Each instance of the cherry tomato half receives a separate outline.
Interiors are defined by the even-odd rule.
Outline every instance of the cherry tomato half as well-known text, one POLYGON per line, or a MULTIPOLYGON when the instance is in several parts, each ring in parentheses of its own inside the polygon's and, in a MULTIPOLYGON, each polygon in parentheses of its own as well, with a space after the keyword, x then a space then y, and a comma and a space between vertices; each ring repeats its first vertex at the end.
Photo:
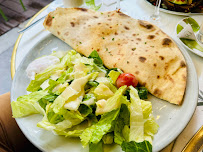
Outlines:
POLYGON ((116 81, 116 85, 118 88, 125 85, 129 86, 132 85, 134 87, 136 87, 138 83, 138 81, 135 76, 129 73, 124 73, 120 74, 116 81))

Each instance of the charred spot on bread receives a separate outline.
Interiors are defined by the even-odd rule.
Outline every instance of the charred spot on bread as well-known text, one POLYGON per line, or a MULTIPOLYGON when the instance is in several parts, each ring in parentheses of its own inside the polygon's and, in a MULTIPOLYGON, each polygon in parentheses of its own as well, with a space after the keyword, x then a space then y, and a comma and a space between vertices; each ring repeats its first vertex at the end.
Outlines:
POLYGON ((53 17, 49 15, 48 16, 46 22, 47 27, 48 26, 51 26, 52 24, 53 17))
POLYGON ((155 29, 153 25, 147 22, 140 20, 138 20, 138 21, 140 25, 141 26, 149 30, 154 30, 155 29))
POLYGON ((168 38, 164 38, 162 42, 162 45, 165 46, 169 46, 172 42, 172 40, 168 38))
POLYGON ((157 95, 161 95, 162 93, 163 92, 159 89, 157 88, 154 90, 154 94, 157 95))
POLYGON ((75 23, 74 22, 70 22, 71 26, 74 27, 75 27, 75 23))
POLYGON ((146 60, 146 58, 141 56, 140 55, 139 60, 140 62, 144 63, 146 60))
POLYGON ((137 71, 134 73, 138 75, 139 73, 139 71, 137 71))
POLYGON ((182 75, 183 80, 186 81, 186 76, 184 75, 182 75))
POLYGON ((185 67, 186 67, 186 65, 184 61, 182 61, 181 60, 180 65, 182 68, 185 67))
POLYGON ((148 35, 147 39, 148 37, 148 39, 152 39, 156 36, 154 35, 148 35))
POLYGON ((123 27, 127 30, 131 29, 129 27, 125 26, 123 27))
POLYGON ((84 12, 87 12, 89 10, 85 8, 76 8, 74 9, 80 10, 84 12))
POLYGON ((129 17, 129 16, 123 13, 118 10, 117 13, 121 16, 125 17, 129 17))
POLYGON ((164 57, 163 56, 159 56, 160 59, 163 60, 164 60, 164 57))

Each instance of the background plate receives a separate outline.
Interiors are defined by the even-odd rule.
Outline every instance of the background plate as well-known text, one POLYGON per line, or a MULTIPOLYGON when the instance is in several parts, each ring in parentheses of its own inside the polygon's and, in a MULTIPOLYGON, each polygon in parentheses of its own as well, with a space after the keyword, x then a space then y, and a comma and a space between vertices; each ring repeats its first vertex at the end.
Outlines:
MULTIPOLYGON (((179 41, 180 45, 181 44, 186 48, 192 52, 202 57, 203 57, 203 52, 199 50, 196 49, 192 49, 190 48, 186 45, 177 37, 179 41)), ((192 17, 200 26, 202 22, 203 24, 203 17, 201 18, 195 16, 192 17)), ((178 23, 179 25, 181 21, 185 19, 184 17, 183 19, 178 22, 175 29, 176 37, 177 35, 177 29, 178 23)))
MULTIPOLYGON (((178 12, 169 10, 162 8, 160 8, 160 11, 171 14, 184 16, 197 15, 203 15, 203 13, 190 13, 178 12)), ((156 7, 149 2, 150 1, 145 0, 147 3, 155 8, 156 7)))
MULTIPOLYGON (((162 149, 175 139, 182 131, 185 127, 189 121, 194 112, 197 103, 198 89, 198 83, 195 68, 191 59, 187 52, 184 48, 180 48, 186 60, 188 69, 188 75, 186 91, 183 104, 180 106, 173 105, 167 102, 150 95, 148 100, 152 102, 153 108, 153 113, 157 122, 160 127, 158 132, 155 136, 153 142, 153 151, 159 151, 162 149)), ((66 138, 61 136, 57 136, 50 132, 37 127, 36 124, 42 119, 42 115, 32 115, 30 116, 16 119, 19 126, 28 139, 37 147, 43 151, 50 152, 64 152, 68 151, 75 152, 88 151, 88 148, 83 149, 81 144, 78 138, 66 138)), ((26 89, 30 81, 26 75, 26 68, 30 62, 36 58, 46 54, 51 54, 52 51, 72 49, 69 46, 54 36, 50 34, 45 37, 32 48, 28 53, 21 63, 16 72, 13 82, 11 90, 11 101, 16 100, 19 96, 27 94, 26 89)), ((120 146, 114 145, 104 146, 104 152, 117 152, 121 151, 120 146)))

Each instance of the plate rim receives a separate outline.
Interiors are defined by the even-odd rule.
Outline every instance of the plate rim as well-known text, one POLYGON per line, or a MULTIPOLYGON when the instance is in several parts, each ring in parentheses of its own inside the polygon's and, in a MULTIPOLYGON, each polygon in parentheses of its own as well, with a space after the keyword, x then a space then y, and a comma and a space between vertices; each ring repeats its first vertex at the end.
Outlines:
MULTIPOLYGON (((198 89, 199 84, 198 83, 198 79, 195 67, 193 62, 190 56, 185 48, 176 42, 174 41, 176 43, 185 59, 187 58, 190 60, 186 60, 187 65, 189 62, 191 66, 194 71, 193 70, 195 77, 194 82, 196 83, 195 85, 197 94, 194 98, 195 104, 193 105, 193 109, 191 110, 187 120, 183 124, 185 125, 180 126, 181 129, 175 134, 173 134, 168 142, 166 142, 161 145, 164 145, 157 148, 157 149, 161 150, 163 149, 179 136, 181 133, 185 128, 191 119, 195 111, 198 99, 198 93, 199 87, 198 89)), ((32 141, 31 137, 27 134, 25 128, 24 128, 19 120, 20 119, 16 119, 16 121, 20 128, 23 133, 30 142, 42 151, 44 151, 43 147, 42 146, 37 144, 34 140, 32 141)), ((24 58, 21 62, 18 69, 17 69, 16 73, 18 73, 18 72, 22 66, 26 58, 35 46, 36 46, 42 41, 38 42, 29 50, 24 58)), ((13 81, 11 88, 11 102, 13 101, 14 87, 17 75, 15 75, 13 81)), ((48 36, 49 38, 50 33, 48 35, 44 36, 43 40, 45 40, 48 36)), ((187 72, 188 74, 188 71, 187 72)))

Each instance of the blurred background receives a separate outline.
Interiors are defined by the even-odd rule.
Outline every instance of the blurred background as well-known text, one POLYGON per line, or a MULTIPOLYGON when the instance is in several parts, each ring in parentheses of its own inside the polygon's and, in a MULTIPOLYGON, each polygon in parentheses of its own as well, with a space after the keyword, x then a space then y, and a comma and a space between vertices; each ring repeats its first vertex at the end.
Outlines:
POLYGON ((31 17, 35 14, 41 9, 54 0, 0 0, 0 94, 6 93, 6 92, 10 91, 12 79, 11 81, 10 66, 10 64, 13 47, 18 36, 18 30, 23 27, 24 27, 31 17))

